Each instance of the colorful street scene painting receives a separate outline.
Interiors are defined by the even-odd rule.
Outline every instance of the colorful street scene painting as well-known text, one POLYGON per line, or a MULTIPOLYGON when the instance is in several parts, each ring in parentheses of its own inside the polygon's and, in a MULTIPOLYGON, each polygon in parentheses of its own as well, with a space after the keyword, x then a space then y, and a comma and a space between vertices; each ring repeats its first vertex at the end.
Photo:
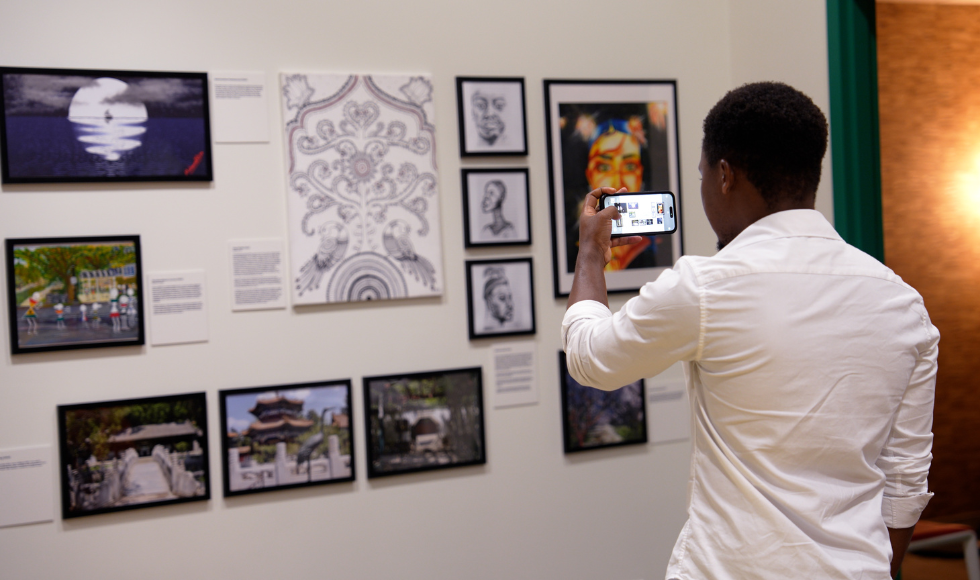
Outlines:
POLYGON ((82 238, 7 240, 8 293, 13 353, 99 346, 134 345, 144 343, 139 246, 139 236, 109 238, 82 238))

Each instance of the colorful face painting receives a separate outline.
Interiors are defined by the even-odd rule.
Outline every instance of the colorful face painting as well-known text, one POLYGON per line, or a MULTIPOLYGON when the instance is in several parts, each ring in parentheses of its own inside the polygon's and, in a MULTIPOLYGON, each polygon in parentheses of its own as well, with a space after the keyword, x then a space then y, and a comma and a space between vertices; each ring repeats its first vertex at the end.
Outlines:
POLYGON ((282 76, 282 107, 285 123, 288 206, 293 303, 297 305, 432 296, 442 293, 442 262, 431 82, 429 77, 312 75, 287 73, 282 76))
MULTIPOLYGON (((579 220, 586 194, 599 187, 625 188, 629 191, 672 191, 679 197, 676 114, 674 84, 669 81, 545 81, 548 122, 549 164, 553 208, 555 286, 556 296, 565 296, 569 291, 577 257, 579 220)), ((657 275, 657 270, 671 267, 681 254, 680 235, 649 236, 638 244, 614 248, 612 258, 606 269, 607 286, 611 292, 634 290, 657 275)))
MULTIPOLYGON (((667 139, 665 120, 666 104, 661 102, 648 103, 586 104, 563 104, 559 106, 562 126, 562 148, 568 155, 564 157, 566 181, 564 195, 569 218, 574 217, 567 225, 568 268, 573 271, 578 247, 578 220, 586 192, 602 187, 625 188, 629 191, 669 190, 667 139)), ((670 237, 651 238, 638 244, 614 248, 612 260, 607 265, 606 271, 669 266, 673 263, 670 237)))

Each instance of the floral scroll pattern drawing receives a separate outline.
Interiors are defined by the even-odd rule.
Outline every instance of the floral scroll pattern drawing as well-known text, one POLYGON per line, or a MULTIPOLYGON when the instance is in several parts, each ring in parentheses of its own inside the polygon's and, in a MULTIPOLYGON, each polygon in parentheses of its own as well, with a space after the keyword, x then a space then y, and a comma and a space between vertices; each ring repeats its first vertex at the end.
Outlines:
POLYGON ((286 73, 282 77, 282 107, 285 125, 291 272, 294 305, 431 296, 442 294, 442 264, 431 84, 429 77, 311 75, 286 73))

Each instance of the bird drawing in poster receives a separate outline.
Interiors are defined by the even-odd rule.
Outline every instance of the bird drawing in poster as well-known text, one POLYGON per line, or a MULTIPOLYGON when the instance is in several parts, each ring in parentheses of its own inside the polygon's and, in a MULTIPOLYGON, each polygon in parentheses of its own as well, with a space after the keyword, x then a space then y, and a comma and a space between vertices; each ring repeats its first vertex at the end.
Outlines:
POLYGON ((392 258, 399 262, 403 268, 426 286, 434 289, 435 283, 435 270, 430 262, 415 252, 414 247, 409 237, 411 228, 405 221, 396 219, 386 225, 382 235, 384 246, 392 258))
POLYGON ((329 222, 318 227, 317 232, 320 236, 320 243, 316 253, 302 266, 300 275, 297 279, 297 288, 301 294, 306 291, 318 288, 325 273, 341 260, 345 255, 349 242, 349 236, 347 230, 342 224, 335 222, 329 222))

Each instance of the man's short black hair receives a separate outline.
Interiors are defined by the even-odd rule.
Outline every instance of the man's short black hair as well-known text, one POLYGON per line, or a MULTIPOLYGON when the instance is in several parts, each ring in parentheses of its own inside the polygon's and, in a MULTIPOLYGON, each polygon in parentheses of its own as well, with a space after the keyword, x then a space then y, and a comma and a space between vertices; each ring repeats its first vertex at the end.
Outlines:
POLYGON ((758 82, 744 85, 727 93, 710 111, 703 122, 704 136, 702 146, 707 162, 713 167, 723 158, 732 166, 745 171, 747 178, 758 190, 770 207, 781 199, 803 201, 815 194, 821 175, 821 163, 827 147, 828 130, 825 116, 809 97, 786 84, 773 82, 758 82))

